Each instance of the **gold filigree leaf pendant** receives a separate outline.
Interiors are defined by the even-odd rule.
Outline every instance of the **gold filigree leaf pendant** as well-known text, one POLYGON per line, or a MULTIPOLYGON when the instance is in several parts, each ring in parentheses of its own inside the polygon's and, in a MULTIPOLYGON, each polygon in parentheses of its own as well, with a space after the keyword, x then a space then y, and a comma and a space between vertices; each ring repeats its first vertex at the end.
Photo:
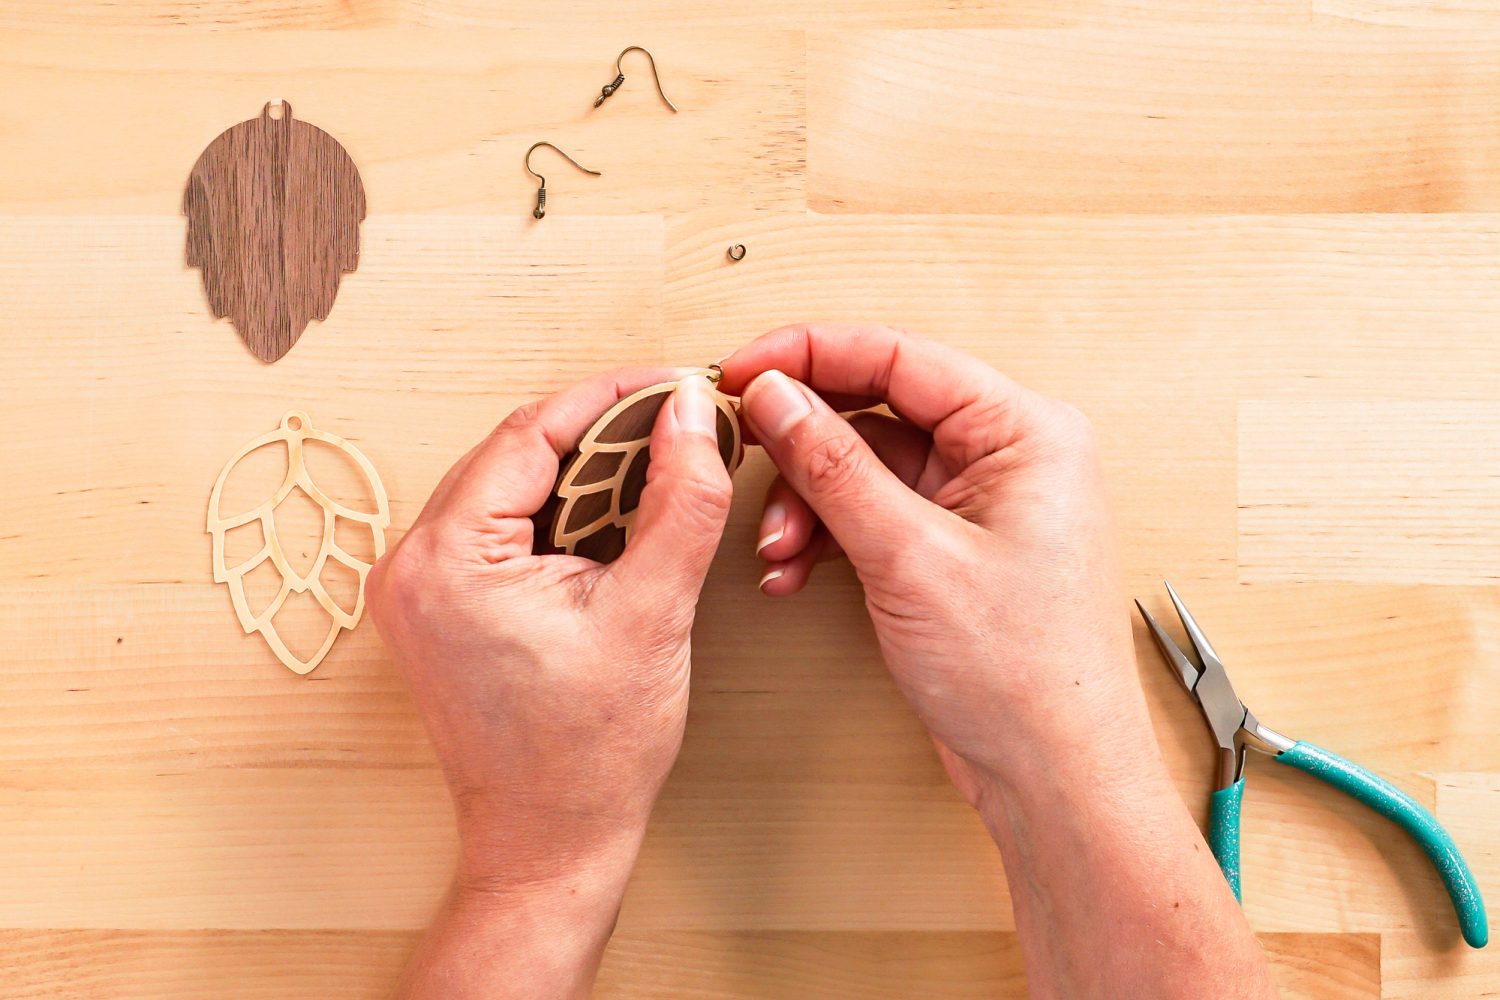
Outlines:
MULTIPOLYGON (((658 413, 670 397, 677 383, 651 385, 621 399, 592 426, 581 441, 577 452, 564 464, 555 493, 549 538, 555 550, 603 562, 613 562, 625 549, 644 487, 650 459, 649 443, 658 413)), ((721 457, 732 476, 743 456, 738 415, 731 399, 715 391, 718 442, 721 457)))
POLYGON ((371 462, 345 438, 314 428, 306 413, 293 410, 284 415, 278 428, 249 442, 223 467, 210 497, 206 526, 213 539, 213 580, 227 586, 238 620, 247 634, 258 632, 279 660, 297 674, 308 674, 325 658, 341 630, 355 628, 363 614, 365 581, 371 566, 385 551, 385 530, 391 522, 385 490, 371 462), (314 632, 327 622, 315 651, 305 658, 292 651, 276 620, 291 596, 305 594, 314 599, 314 632), (312 523, 322 522, 316 545, 299 545, 299 539, 284 537, 300 508, 311 512, 312 523), (264 472, 267 462, 273 463, 270 474, 255 475, 248 489, 226 494, 226 483, 255 471, 264 472), (365 550, 358 555, 349 552, 340 537, 361 542, 365 550), (309 454, 319 452, 316 469, 309 468, 309 454), (258 595, 247 583, 253 576, 258 595))

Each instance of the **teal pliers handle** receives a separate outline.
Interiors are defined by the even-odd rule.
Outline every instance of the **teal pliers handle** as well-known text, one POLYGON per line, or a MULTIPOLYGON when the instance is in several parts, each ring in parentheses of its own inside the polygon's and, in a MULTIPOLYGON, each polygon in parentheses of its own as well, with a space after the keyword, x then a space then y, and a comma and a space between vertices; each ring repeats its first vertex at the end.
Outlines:
MULTIPOLYGON (((1474 876, 1450 835, 1427 809, 1387 781, 1337 755, 1307 742, 1298 742, 1274 758, 1280 762, 1306 772, 1359 801, 1401 826, 1419 845, 1436 868, 1453 903, 1463 937, 1473 948, 1482 948, 1488 943, 1488 927, 1485 906, 1474 876)), ((1240 899, 1240 816, 1244 784, 1243 777, 1230 786, 1213 793, 1208 838, 1210 846, 1236 896, 1240 899)))
POLYGON ((1208 834, 1209 846, 1237 900, 1241 900, 1240 831, 1240 820, 1245 782, 1243 776, 1229 786, 1214 792, 1211 801, 1208 834))
POLYGON ((1279 762, 1306 772, 1356 799, 1402 827, 1419 845, 1437 870, 1452 901, 1465 941, 1474 948, 1483 948, 1488 942, 1488 926, 1484 902, 1471 870, 1450 835, 1429 811, 1395 786, 1350 761, 1310 743, 1299 742, 1274 758, 1279 762))

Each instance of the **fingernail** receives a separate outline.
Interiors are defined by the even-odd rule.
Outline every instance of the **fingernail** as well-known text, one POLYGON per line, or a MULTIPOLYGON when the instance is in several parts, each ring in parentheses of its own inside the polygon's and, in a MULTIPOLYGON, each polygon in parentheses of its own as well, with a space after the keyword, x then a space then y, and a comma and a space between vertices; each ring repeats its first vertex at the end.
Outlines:
POLYGON ((786 509, 781 503, 774 503, 766 507, 762 521, 762 532, 756 547, 757 556, 770 545, 778 541, 784 536, 786 528, 786 509))
POLYGON ((792 426, 812 412, 811 404, 790 378, 778 370, 770 369, 757 376, 744 391, 743 404, 746 415, 759 436, 775 439, 785 436, 792 426))
POLYGON ((699 373, 680 380, 673 394, 674 414, 681 429, 688 433, 694 433, 716 438, 716 407, 710 394, 711 390, 707 378, 699 373))
POLYGON ((769 583, 780 578, 785 574, 785 570, 781 569, 771 569, 759 580, 758 588, 764 591, 765 586, 769 583))

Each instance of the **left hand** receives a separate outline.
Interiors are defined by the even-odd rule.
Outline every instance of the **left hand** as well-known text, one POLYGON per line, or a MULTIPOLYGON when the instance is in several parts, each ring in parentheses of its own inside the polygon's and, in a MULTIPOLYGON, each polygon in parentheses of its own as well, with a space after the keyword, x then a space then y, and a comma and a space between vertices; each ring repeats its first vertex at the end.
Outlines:
MULTIPOLYGON (((369 575, 366 600, 372 617, 399 665, 432 740, 454 800, 461 844, 459 901, 489 899, 541 909, 565 925, 549 932, 554 947, 576 937, 581 947, 602 949, 655 799, 679 750, 687 710, 690 633, 698 595, 720 539, 731 499, 731 484, 718 450, 710 384, 696 369, 631 369, 596 377, 516 411, 448 473, 409 532, 369 575), (533 555, 534 517, 553 493, 561 457, 573 450, 590 425, 621 397, 647 385, 682 379, 654 426, 648 477, 627 550, 609 566, 567 555, 533 555)), ((566 995, 538 984, 516 984, 520 995, 566 995)))

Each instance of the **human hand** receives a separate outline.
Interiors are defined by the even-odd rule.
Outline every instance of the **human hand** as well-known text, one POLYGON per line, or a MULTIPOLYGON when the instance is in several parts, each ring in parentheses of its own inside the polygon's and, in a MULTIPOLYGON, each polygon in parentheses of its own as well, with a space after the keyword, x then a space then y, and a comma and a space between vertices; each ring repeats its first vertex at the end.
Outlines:
POLYGON ((769 566, 761 590, 779 598, 804 588, 815 562, 847 553, 858 574, 884 657, 893 677, 933 736, 955 782, 975 804, 992 779, 1020 779, 1086 752, 1090 761, 1113 746, 1153 745, 1134 663, 1130 624, 1118 583, 1112 526, 1090 424, 1077 410, 1021 387, 976 359, 935 342, 887 328, 819 324, 784 328, 758 339, 724 361, 724 392, 742 392, 742 419, 781 472, 767 494, 758 550, 769 566), (885 402, 899 417, 860 413, 846 421, 836 413, 885 402))
POLYGON ((776 330, 723 361, 725 391, 743 393, 741 417, 781 471, 768 494, 758 549, 770 566, 761 589, 780 597, 803 588, 815 561, 846 552, 858 574, 887 666, 929 730, 954 783, 979 811, 1001 851, 1032 995, 1197 997, 1232 984, 1234 996, 1274 996, 1264 956, 1171 781, 1155 745, 1135 667, 1130 622, 1118 586, 1113 534, 1091 427, 1077 410, 1027 390, 962 352, 889 328, 812 325, 776 330), (834 412, 888 403, 896 418, 864 413, 846 421, 834 412))
POLYGON ((697 370, 632 369, 599 376, 515 412, 447 474, 406 536, 371 571, 367 588, 368 609, 406 679, 453 794, 461 845, 455 912, 439 924, 407 979, 449 976, 435 994, 411 984, 405 996, 460 996, 452 976, 471 976, 477 995, 508 996, 471 961, 449 970, 444 926, 504 935, 495 955, 510 958, 504 981, 520 996, 565 996, 584 991, 610 928, 653 803, 679 749, 687 709, 690 631, 698 595, 722 532, 732 492, 715 436, 716 411, 708 381, 697 370), (560 461, 607 408, 637 388, 682 378, 654 426, 649 470, 628 548, 609 566, 567 555, 533 556, 533 520, 554 490, 560 461), (514 954, 529 934, 536 946, 521 963, 514 954), (527 980, 520 969, 540 964, 539 979, 527 980))

